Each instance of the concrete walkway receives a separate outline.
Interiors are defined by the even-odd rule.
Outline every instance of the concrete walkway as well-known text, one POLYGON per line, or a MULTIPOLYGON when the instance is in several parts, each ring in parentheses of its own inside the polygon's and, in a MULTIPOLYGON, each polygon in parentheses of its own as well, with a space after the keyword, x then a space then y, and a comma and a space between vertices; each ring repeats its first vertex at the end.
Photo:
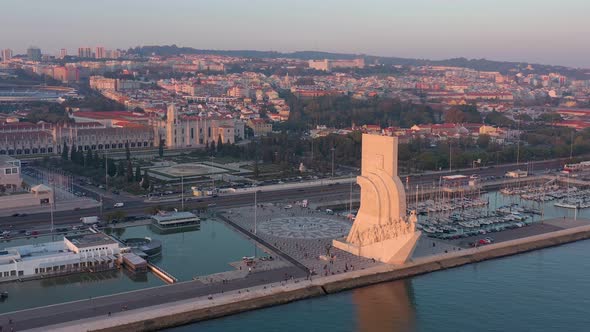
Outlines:
MULTIPOLYGON (((285 276, 293 276, 297 278, 305 277, 306 273, 295 267, 291 266, 275 270, 249 273, 245 278, 233 280, 228 283, 221 282, 205 284, 199 281, 191 281, 133 291, 106 296, 30 309, 0 314, 0 326, 3 326, 5 332, 7 327, 12 327, 17 331, 32 329, 43 331, 54 330, 47 326, 95 317, 108 318, 108 312, 116 313, 116 316, 127 314, 127 310, 135 310, 164 304, 207 296, 211 294, 221 294, 229 291, 240 290, 244 291, 253 287, 285 281, 285 276), (8 324, 10 319, 14 324, 8 324)), ((83 331, 88 330, 75 325, 69 325, 69 331, 83 331)))

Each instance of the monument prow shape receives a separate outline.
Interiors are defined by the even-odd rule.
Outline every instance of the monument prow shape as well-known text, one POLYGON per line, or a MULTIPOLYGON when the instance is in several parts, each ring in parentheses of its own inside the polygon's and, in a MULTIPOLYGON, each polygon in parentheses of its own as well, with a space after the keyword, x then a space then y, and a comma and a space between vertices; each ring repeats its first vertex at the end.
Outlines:
POLYGON ((333 246, 356 255, 373 259, 392 264, 403 264, 410 259, 421 233, 415 230, 417 217, 414 211, 407 217, 405 191, 403 185, 398 175, 398 139, 393 137, 363 134, 362 139, 362 152, 361 175, 357 177, 357 183, 361 186, 360 208, 350 232, 345 239, 333 240, 333 246))

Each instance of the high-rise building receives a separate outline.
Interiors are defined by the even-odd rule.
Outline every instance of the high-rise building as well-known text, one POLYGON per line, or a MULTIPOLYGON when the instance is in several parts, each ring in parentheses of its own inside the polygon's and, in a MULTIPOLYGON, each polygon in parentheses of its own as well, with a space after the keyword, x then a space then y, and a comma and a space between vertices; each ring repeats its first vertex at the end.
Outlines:
POLYGON ((80 47, 82 48, 78 48, 78 57, 83 58, 91 58, 93 57, 92 50, 90 47, 80 47))
POLYGON ((67 55, 67 49, 63 48, 61 49, 60 50, 60 56, 58 56, 62 59, 66 57, 67 55))
POLYGON ((0 55, 1 58, 3 62, 8 62, 12 57, 13 53, 11 49, 3 49, 0 55))
POLYGON ((27 58, 32 61, 41 61, 42 57, 42 55, 41 50, 37 47, 29 47, 27 50, 27 58))
POLYGON ((105 52, 105 48, 103 47, 96 47, 95 54, 95 58, 100 59, 102 59, 106 57, 105 52))

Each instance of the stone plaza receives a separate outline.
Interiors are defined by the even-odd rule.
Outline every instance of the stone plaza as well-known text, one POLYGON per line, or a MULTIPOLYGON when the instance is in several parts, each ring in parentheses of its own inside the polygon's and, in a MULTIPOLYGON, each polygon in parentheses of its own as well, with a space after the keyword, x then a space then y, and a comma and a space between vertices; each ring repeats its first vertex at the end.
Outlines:
MULTIPOLYGON (((258 204, 256 211, 256 219, 254 215, 254 206, 230 209, 224 212, 225 217, 257 237, 265 241, 278 250, 298 261, 319 276, 331 275, 380 265, 384 263, 352 254, 332 246, 332 241, 347 235, 352 227, 352 222, 344 216, 336 214, 332 215, 325 212, 303 207, 293 202, 286 202, 282 203, 270 203, 258 204)), ((420 238, 412 257, 416 258, 458 250, 460 249, 442 241, 425 238, 420 238)))

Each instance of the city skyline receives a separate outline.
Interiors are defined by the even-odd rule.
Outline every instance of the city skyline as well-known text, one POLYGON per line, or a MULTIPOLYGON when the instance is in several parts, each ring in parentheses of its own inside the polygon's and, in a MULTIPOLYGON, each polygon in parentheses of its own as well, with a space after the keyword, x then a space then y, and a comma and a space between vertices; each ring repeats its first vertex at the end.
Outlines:
POLYGON ((328 0, 317 3, 305 0, 292 4, 276 5, 276 1, 262 0, 247 3, 236 0, 200 3, 183 0, 174 0, 165 2, 132 0, 122 3, 111 0, 94 3, 60 0, 44 3, 8 0, 4 5, 6 17, 2 17, 5 24, 19 28, 0 31, 1 48, 12 48, 15 54, 23 54, 28 46, 38 46, 47 54, 57 55, 63 47, 72 55, 82 46, 126 49, 141 45, 167 45, 174 44, 202 49, 269 50, 284 52, 308 50, 411 58, 444 59, 457 57, 480 58, 502 61, 517 61, 578 67, 590 67, 590 46, 584 43, 582 31, 590 31, 590 24, 584 20, 584 15, 590 8, 590 4, 576 0, 560 2, 522 0, 515 4, 506 0, 473 3, 465 0, 444 1, 422 0, 410 4, 372 0, 361 2, 328 0), (24 25, 22 17, 30 17, 24 25))

